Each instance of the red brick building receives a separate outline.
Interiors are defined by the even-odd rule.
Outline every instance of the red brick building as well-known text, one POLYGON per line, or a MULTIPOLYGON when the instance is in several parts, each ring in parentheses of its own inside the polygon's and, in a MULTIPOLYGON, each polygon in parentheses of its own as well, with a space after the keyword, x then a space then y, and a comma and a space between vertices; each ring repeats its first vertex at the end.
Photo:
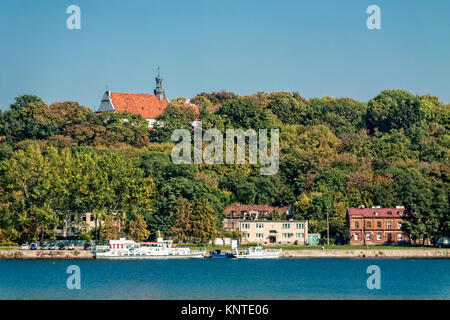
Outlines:
POLYGON ((401 229, 401 228, 405 214, 404 207, 399 206, 395 208, 383 208, 379 207, 365 208, 348 208, 347 211, 351 245, 376 245, 396 243, 403 241, 410 241, 409 235, 405 234, 401 229))

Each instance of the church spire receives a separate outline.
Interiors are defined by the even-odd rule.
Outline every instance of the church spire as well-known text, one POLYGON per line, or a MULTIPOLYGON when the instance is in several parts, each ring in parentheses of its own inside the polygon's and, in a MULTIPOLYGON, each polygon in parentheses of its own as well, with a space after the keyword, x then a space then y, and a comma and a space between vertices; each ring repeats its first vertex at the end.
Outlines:
POLYGON ((156 87, 154 91, 155 96, 161 101, 164 101, 165 96, 164 91, 164 90, 162 87, 162 78, 160 75, 160 69, 158 66, 157 71, 158 69, 158 74, 156 78, 156 87))

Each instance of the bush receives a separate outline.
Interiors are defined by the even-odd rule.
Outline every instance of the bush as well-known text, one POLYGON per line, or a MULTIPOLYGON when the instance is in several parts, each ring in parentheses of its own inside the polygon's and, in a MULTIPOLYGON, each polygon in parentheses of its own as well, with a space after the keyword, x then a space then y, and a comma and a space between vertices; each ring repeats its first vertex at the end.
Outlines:
POLYGON ((11 247, 14 246, 18 246, 18 244, 12 241, 0 241, 0 246, 7 246, 11 247))
MULTIPOLYGON (((321 238, 319 241, 320 244, 323 245, 327 245, 327 238, 325 237, 326 238, 321 238)), ((329 240, 329 244, 332 245, 334 245, 336 241, 336 239, 334 238, 330 238, 329 240)))

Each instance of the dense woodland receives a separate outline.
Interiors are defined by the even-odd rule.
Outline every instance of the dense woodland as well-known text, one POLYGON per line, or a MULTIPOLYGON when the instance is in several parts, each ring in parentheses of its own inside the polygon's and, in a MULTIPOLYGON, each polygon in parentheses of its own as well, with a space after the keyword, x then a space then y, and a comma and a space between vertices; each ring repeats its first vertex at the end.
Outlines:
POLYGON ((309 232, 325 233, 327 211, 330 218, 330 233, 337 243, 346 243, 349 237, 346 220, 346 207, 381 205, 385 207, 404 205, 409 214, 403 227, 413 238, 435 240, 450 234, 449 199, 450 106, 429 95, 417 96, 404 90, 385 90, 366 103, 349 98, 314 98, 307 100, 298 93, 276 92, 241 96, 225 91, 199 94, 190 101, 200 108, 200 116, 188 108, 179 108, 185 98, 175 99, 166 109, 153 130, 148 131, 146 119, 129 113, 97 113, 75 102, 58 102, 48 105, 34 95, 24 95, 16 98, 6 111, 0 113, 0 241, 34 241, 54 238, 56 229, 73 213, 93 212, 98 228, 90 231, 82 227, 80 238, 106 240, 122 235, 139 240, 154 238, 158 229, 166 236, 185 242, 204 242, 223 233, 220 228, 224 208, 231 203, 283 205, 293 204, 295 219, 309 219, 309 232), (280 132, 280 167, 277 175, 261 176, 258 165, 174 165, 169 157, 174 144, 170 140, 172 130, 180 128, 192 129, 190 123, 197 118, 203 122, 203 131, 214 127, 224 132, 226 128, 278 128, 280 132))

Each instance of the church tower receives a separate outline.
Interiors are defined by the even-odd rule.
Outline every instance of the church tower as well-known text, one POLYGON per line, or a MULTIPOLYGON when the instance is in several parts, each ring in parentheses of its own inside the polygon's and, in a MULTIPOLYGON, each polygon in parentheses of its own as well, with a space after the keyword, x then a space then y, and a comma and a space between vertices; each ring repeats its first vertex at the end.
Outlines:
POLYGON ((158 74, 156 78, 156 87, 154 91, 155 96, 157 97, 159 101, 164 101, 165 97, 164 90, 162 87, 162 77, 160 76, 159 67, 158 68, 158 74))

